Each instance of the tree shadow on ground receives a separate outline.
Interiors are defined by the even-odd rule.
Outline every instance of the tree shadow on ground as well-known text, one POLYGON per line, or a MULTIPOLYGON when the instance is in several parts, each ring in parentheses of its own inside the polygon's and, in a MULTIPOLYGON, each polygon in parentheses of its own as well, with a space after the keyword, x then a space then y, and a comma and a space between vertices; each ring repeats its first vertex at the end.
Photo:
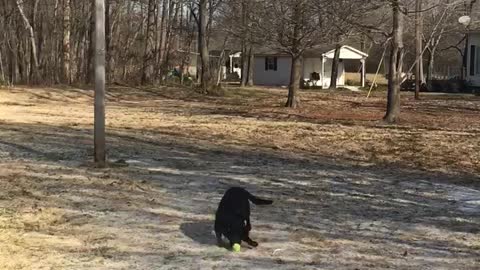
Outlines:
POLYGON ((201 244, 210 246, 217 245, 215 237, 213 233, 213 223, 210 219, 205 221, 201 221, 184 223, 180 224, 180 228, 181 232, 196 242, 201 244))
POLYGON ((353 165, 348 162, 316 157, 299 157, 289 153, 238 147, 228 147, 157 134, 156 138, 145 138, 139 130, 109 134, 110 158, 124 159, 130 167, 101 170, 81 166, 88 158, 91 145, 84 142, 90 137, 90 131, 45 125, 5 124, 0 127, 0 133, 8 134, 0 145, 0 149, 10 155, 4 160, 21 158, 43 173, 42 177, 32 181, 33 185, 22 187, 34 189, 40 202, 42 197, 52 194, 63 194, 52 199, 70 211, 100 212, 113 220, 123 219, 132 230, 126 234, 132 236, 140 232, 163 239, 179 233, 173 241, 187 241, 183 236, 202 246, 215 245, 215 237, 211 234, 213 214, 224 191, 230 186, 244 186, 253 193, 276 200, 274 205, 266 208, 254 207, 252 214, 254 233, 272 249, 287 243, 302 252, 315 250, 315 254, 328 254, 333 256, 338 248, 367 256, 379 256, 391 263, 406 250, 412 250, 411 260, 414 264, 431 257, 433 267, 448 263, 442 259, 453 259, 448 265, 459 259, 468 264, 480 256, 479 251, 467 240, 476 238, 480 227, 480 211, 462 211, 461 206, 466 203, 454 196, 454 192, 464 192, 466 187, 473 192, 480 192, 478 175, 452 175, 409 170, 389 163, 387 167, 353 165), (57 181, 58 176, 68 179, 68 175, 80 175, 88 180, 81 181, 57 181), (46 164, 56 165, 54 175, 46 174, 42 168, 46 164), (45 159, 45 153, 66 157, 61 160, 45 159), (146 222, 152 226, 146 229, 141 224, 146 222), (87 179, 105 179, 99 182, 87 179))

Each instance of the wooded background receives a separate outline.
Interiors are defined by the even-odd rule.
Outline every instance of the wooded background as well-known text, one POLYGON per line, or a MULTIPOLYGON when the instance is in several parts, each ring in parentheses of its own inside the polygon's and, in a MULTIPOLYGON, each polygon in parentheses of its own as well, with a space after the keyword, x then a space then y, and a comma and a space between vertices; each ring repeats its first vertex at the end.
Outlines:
MULTIPOLYGON (((464 49, 464 29, 457 21, 458 17, 469 12, 470 0, 418 0, 424 7, 419 11, 415 11, 415 1, 366 0, 192 0, 106 0, 106 14, 107 81, 139 84, 162 83, 172 69, 197 62, 201 71, 201 61, 192 61, 201 51, 201 7, 204 7, 205 51, 240 50, 245 54, 243 84, 252 84, 251 75, 249 81, 249 60, 258 48, 269 48, 290 53, 296 60, 306 48, 322 45, 350 44, 369 53, 369 71, 373 73, 392 32, 392 3, 397 2, 401 4, 405 17, 404 33, 405 47, 405 68, 411 66, 415 60, 415 14, 419 13, 423 23, 422 36, 423 43, 428 45, 424 55, 426 74, 431 77, 435 70, 441 71, 446 63, 453 69, 459 70, 464 49)), ((93 37, 94 27, 94 1, 52 0, 0 0, 0 82, 14 84, 87 84, 92 82, 93 37)))

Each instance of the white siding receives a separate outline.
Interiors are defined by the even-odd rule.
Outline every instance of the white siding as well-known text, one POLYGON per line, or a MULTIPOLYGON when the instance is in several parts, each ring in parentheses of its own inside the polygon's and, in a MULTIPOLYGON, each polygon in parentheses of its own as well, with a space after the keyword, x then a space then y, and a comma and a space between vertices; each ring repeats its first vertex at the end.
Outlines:
POLYGON ((288 86, 290 81, 291 61, 291 57, 277 57, 277 71, 271 70, 265 70, 265 57, 261 56, 255 57, 254 70, 254 84, 258 85, 273 86, 288 86))
MULTIPOLYGON (((265 57, 255 57, 254 76, 254 84, 268 86, 288 86, 290 81, 291 61, 291 57, 277 57, 277 71, 271 70, 265 70, 265 57)), ((309 80, 311 73, 315 72, 320 73, 320 79, 322 75, 321 68, 321 58, 304 58, 302 74, 304 81, 309 80)), ((328 88, 330 84, 331 69, 332 59, 326 59, 325 68, 324 88, 328 88)), ((345 72, 343 62, 339 63, 338 72, 337 86, 345 86, 345 72)), ((321 78, 316 84, 316 86, 321 86, 321 78)))

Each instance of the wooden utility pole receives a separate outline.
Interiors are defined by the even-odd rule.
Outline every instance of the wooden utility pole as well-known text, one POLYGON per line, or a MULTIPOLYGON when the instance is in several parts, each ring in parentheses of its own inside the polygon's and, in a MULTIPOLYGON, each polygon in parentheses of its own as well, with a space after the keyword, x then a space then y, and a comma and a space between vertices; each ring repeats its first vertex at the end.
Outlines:
POLYGON ((106 41, 105 34, 105 0, 95 0, 95 79, 94 116, 94 160, 98 167, 105 167, 106 163, 105 130, 105 54, 106 56, 105 45, 106 41))
POLYGON ((420 99, 420 89, 423 82, 422 77, 423 77, 422 70, 423 63, 422 58, 423 58, 422 53, 422 30, 423 26, 421 13, 422 5, 422 0, 416 0, 415 17, 415 28, 416 50, 416 60, 417 60, 415 68, 415 99, 420 99))

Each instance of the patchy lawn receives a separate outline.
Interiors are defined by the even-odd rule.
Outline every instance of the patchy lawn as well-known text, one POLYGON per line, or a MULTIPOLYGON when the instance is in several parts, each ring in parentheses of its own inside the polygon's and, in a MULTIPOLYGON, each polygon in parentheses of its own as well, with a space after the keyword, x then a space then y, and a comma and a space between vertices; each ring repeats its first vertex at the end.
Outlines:
POLYGON ((111 164, 110 169, 97 169, 92 166, 92 92, 80 89, 18 88, 0 91, 0 269, 387 269, 477 269, 480 262, 480 98, 469 95, 423 95, 422 101, 414 101, 409 93, 404 94, 401 123, 395 126, 387 125, 378 120, 384 115, 385 98, 381 92, 367 100, 364 93, 335 93, 311 91, 302 93, 302 108, 295 111, 282 108, 287 92, 278 89, 228 90, 225 97, 204 97, 186 89, 170 88, 157 89, 116 87, 110 89, 107 105, 108 145, 111 164), (253 207, 253 238, 261 242, 257 249, 244 248, 238 255, 217 247, 211 231, 214 211, 225 189, 234 185, 246 186, 253 193, 276 200, 272 207, 253 207))

